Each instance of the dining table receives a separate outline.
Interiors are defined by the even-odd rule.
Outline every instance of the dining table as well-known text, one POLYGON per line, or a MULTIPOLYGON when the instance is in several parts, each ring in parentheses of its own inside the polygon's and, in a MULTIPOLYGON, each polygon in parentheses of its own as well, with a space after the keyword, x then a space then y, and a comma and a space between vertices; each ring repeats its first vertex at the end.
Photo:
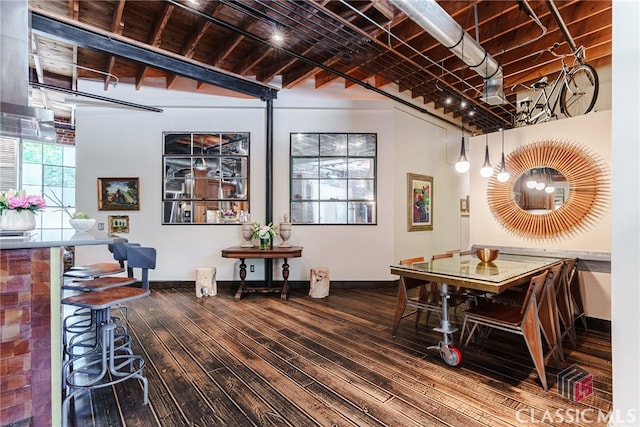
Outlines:
POLYGON ((440 318, 440 325, 433 330, 440 333, 442 337, 438 344, 427 348, 438 350, 443 360, 451 366, 459 366, 462 362, 462 352, 455 346, 453 335, 459 329, 451 324, 448 309, 448 301, 450 297, 450 287, 462 288, 494 294, 498 294, 510 288, 528 283, 532 277, 546 270, 552 266, 562 262, 561 258, 500 253, 496 259, 490 262, 482 262, 474 255, 458 255, 451 257, 416 263, 390 266, 390 273, 400 276, 399 282, 402 292, 398 291, 398 298, 393 322, 398 322, 402 317, 404 309, 404 300, 402 295, 406 295, 408 288, 429 283, 438 283, 442 312, 440 318))

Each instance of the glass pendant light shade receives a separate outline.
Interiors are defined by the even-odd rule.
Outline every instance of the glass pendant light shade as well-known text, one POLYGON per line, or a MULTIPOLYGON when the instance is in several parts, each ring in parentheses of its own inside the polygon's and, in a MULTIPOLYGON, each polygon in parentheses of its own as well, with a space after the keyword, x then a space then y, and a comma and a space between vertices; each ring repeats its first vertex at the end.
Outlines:
POLYGON ((500 169, 497 175, 497 180, 500 182, 506 182, 509 180, 510 176, 509 172, 507 170, 505 165, 504 144, 504 131, 502 128, 502 151, 501 158, 500 169))
POLYGON ((470 168, 470 164, 467 158, 466 159, 465 145, 464 136, 462 136, 461 140, 461 144, 460 155, 456 163, 455 164, 455 170, 459 173, 463 173, 467 172, 470 168))
POLYGON ((490 177, 493 173, 493 168, 490 162, 489 157, 488 142, 488 138, 487 136, 486 142, 484 163, 481 169, 480 168, 480 173, 482 177, 486 178, 490 177))

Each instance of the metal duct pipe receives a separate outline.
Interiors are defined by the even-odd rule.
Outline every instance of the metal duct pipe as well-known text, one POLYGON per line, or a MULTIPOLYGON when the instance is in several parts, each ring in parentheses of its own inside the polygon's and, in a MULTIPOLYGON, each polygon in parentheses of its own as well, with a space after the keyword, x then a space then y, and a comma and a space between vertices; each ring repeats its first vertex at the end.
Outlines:
POLYGON ((494 58, 443 9, 433 0, 391 0, 391 3, 403 12, 424 29, 477 73, 485 79, 485 92, 486 96, 481 99, 491 105, 500 105, 506 103, 503 88, 503 75, 502 68, 494 58))

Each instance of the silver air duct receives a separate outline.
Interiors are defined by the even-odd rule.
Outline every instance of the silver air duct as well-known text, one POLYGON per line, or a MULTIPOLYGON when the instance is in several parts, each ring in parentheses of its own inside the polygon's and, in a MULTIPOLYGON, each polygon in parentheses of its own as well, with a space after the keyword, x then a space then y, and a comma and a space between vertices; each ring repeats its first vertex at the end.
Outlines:
POLYGON ((28 0, 0 0, 0 135, 7 136, 28 138, 55 142, 56 138, 53 111, 29 106, 29 28, 28 0))
POLYGON ((403 12, 419 25, 472 69, 485 79, 485 87, 483 101, 491 105, 500 105, 506 102, 503 90, 503 73, 501 67, 494 58, 443 9, 433 0, 391 0, 391 3, 403 12))

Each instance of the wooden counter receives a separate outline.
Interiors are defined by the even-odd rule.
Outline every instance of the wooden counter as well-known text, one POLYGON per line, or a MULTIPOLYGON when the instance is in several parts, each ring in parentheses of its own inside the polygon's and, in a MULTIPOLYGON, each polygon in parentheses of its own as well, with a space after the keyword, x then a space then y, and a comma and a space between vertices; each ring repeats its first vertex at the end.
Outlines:
POLYGON ((71 230, 65 230, 70 237, 66 239, 48 241, 37 236, 25 238, 0 238, 0 335, 2 351, 0 355, 0 419, 3 425, 11 424, 41 426, 59 425, 61 417, 61 370, 62 356, 61 333, 61 289, 64 246, 101 245, 126 241, 118 236, 109 236, 105 233, 75 233, 71 230))

